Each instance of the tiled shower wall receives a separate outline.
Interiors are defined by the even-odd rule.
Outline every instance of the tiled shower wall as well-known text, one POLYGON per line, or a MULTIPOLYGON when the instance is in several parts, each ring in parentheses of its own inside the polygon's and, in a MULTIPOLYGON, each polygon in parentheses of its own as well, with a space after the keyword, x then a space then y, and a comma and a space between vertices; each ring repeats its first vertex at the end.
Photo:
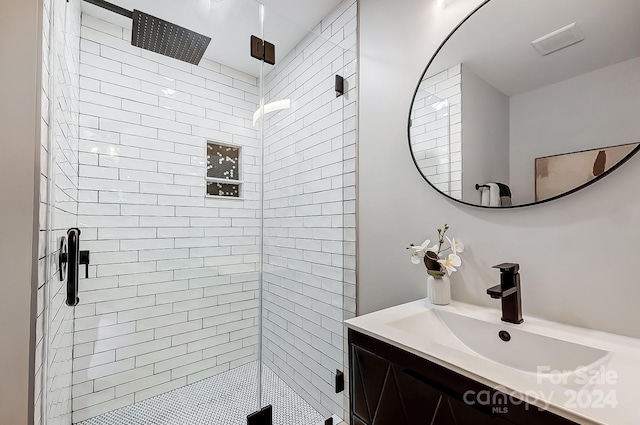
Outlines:
POLYGON ((80 190, 79 219, 84 249, 91 250, 90 279, 81 280, 80 304, 76 309, 73 400, 75 422, 184 386, 256 359, 258 336, 259 142, 251 119, 258 106, 258 79, 206 60, 197 67, 130 46, 130 31, 83 14, 80 64, 80 190), (206 140, 242 146, 243 199, 234 200, 205 197, 206 140))
POLYGON ((461 103, 461 65, 457 65, 435 75, 427 77, 421 84, 415 100, 412 112, 411 140, 416 161, 420 169, 439 190, 457 199, 462 199, 462 129, 461 122, 462 118, 461 103))
POLYGON ((265 116, 265 196, 264 361, 283 380, 324 416, 343 415, 344 394, 334 394, 335 369, 344 370, 344 334, 342 320, 355 314, 355 98, 356 1, 345 0, 328 16, 283 60, 266 77, 265 102, 291 99, 291 109, 265 116), (346 95, 336 98, 334 83, 336 73, 347 78, 346 95))
POLYGON ((80 29, 80 0, 44 0, 43 5, 42 94, 40 204, 39 227, 40 231, 39 248, 35 371, 34 424, 66 425, 71 422, 71 382, 73 338, 73 309, 65 305, 65 285, 58 278, 57 254, 60 237, 65 234, 67 229, 76 226, 78 191, 78 112, 79 84, 78 65, 80 29))

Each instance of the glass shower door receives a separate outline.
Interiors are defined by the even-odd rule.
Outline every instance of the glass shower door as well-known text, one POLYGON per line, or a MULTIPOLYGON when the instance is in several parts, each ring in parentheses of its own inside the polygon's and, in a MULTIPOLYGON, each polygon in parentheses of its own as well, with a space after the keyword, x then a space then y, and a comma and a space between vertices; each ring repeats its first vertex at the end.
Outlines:
MULTIPOLYGON (((252 119, 260 107, 262 63, 249 57, 249 36, 262 34, 261 5, 251 0, 216 2, 188 0, 175 9, 175 2, 153 2, 145 12, 203 34, 214 34, 208 53, 198 66, 130 46, 131 27, 121 26, 122 19, 88 4, 83 10, 80 49, 80 109, 78 226, 81 230, 81 249, 92 252, 87 278, 80 281, 79 305, 75 308, 73 414, 74 423, 107 425, 188 423, 245 424, 247 415, 257 410, 260 331, 261 136, 252 119), (229 37, 215 32, 231 23, 242 37, 229 37), (247 61, 230 63, 230 53, 239 48, 246 52, 247 61)), ((129 1, 115 1, 127 9, 129 1)))

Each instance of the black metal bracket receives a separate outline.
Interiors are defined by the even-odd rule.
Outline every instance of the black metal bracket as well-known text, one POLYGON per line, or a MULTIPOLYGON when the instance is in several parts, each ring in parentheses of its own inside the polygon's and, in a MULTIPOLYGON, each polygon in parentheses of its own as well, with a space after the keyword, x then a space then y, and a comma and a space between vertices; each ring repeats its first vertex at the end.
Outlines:
POLYGON ((341 370, 336 370, 335 383, 335 392, 338 393, 344 391, 344 374, 341 370))
POLYGON ((345 82, 343 77, 339 75, 336 75, 335 80, 335 85, 336 97, 340 97, 340 96, 344 95, 345 87, 345 82))
POLYGON ((334 425, 334 422, 333 417, 329 417, 331 418, 326 419, 324 425, 334 425))
POLYGON ((90 263, 90 251, 86 250, 82 250, 80 251, 79 252, 79 264, 85 266, 85 279, 89 279, 89 267, 88 267, 90 263))
POLYGON ((272 65, 275 65, 275 45, 263 40, 258 37, 251 35, 251 47, 250 51, 252 57, 265 62, 272 65))
POLYGON ((273 425, 272 409, 272 405, 267 405, 267 406, 258 411, 251 414, 247 416, 247 425, 273 425))

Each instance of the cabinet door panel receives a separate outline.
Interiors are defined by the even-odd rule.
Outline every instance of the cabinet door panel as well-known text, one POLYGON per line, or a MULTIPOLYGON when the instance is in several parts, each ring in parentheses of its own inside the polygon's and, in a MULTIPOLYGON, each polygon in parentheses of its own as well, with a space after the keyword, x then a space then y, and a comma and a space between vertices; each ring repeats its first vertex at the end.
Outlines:
POLYGON ((398 374, 402 397, 405 402, 406 410, 412 424, 449 425, 462 425, 466 424, 483 425, 490 425, 494 424, 493 418, 488 414, 478 410, 453 398, 441 390, 431 385, 423 379, 419 379, 414 373, 405 371, 401 374, 398 374))
POLYGON ((396 366, 394 366, 398 383, 400 393, 406 415, 410 424, 421 425, 430 425, 435 415, 442 398, 441 392, 432 387, 427 385, 414 377, 409 375, 396 366))
POLYGON ((362 378, 362 373, 360 369, 360 362, 358 358, 358 347, 352 346, 350 351, 352 358, 350 366, 351 372, 351 391, 350 398, 351 396, 352 414, 356 415, 370 423, 371 419, 364 389, 365 385, 362 378))
POLYGON ((357 417, 354 416, 352 420, 352 424, 355 425, 368 425, 363 422, 357 417))
POLYGON ((353 345, 352 351, 354 363, 354 412, 361 418, 369 423, 373 424, 376 413, 381 397, 390 366, 390 363, 384 359, 374 354, 353 345))
POLYGON ((381 396, 374 415, 372 425, 418 425, 418 423, 414 423, 408 420, 407 417, 404 404, 401 398, 394 368, 390 367, 387 374, 381 396))

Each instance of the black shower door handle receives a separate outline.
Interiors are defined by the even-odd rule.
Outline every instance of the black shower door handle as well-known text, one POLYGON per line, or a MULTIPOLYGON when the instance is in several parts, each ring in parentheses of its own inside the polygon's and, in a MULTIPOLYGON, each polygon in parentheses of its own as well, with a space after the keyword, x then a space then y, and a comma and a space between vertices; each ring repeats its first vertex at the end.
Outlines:
POLYGON ((68 251, 67 258, 67 265, 68 269, 67 276, 67 291, 66 304, 69 306, 75 306, 79 303, 78 290, 79 268, 79 238, 81 231, 77 228, 68 229, 67 236, 68 251))
POLYGON ((80 237, 81 231, 77 228, 72 228, 67 231, 67 246, 68 252, 60 252, 60 270, 66 265, 67 271, 67 285, 66 304, 69 306, 76 306, 79 302, 78 292, 79 268, 81 264, 86 266, 85 276, 88 278, 88 267, 90 260, 89 251, 80 251, 80 237))

